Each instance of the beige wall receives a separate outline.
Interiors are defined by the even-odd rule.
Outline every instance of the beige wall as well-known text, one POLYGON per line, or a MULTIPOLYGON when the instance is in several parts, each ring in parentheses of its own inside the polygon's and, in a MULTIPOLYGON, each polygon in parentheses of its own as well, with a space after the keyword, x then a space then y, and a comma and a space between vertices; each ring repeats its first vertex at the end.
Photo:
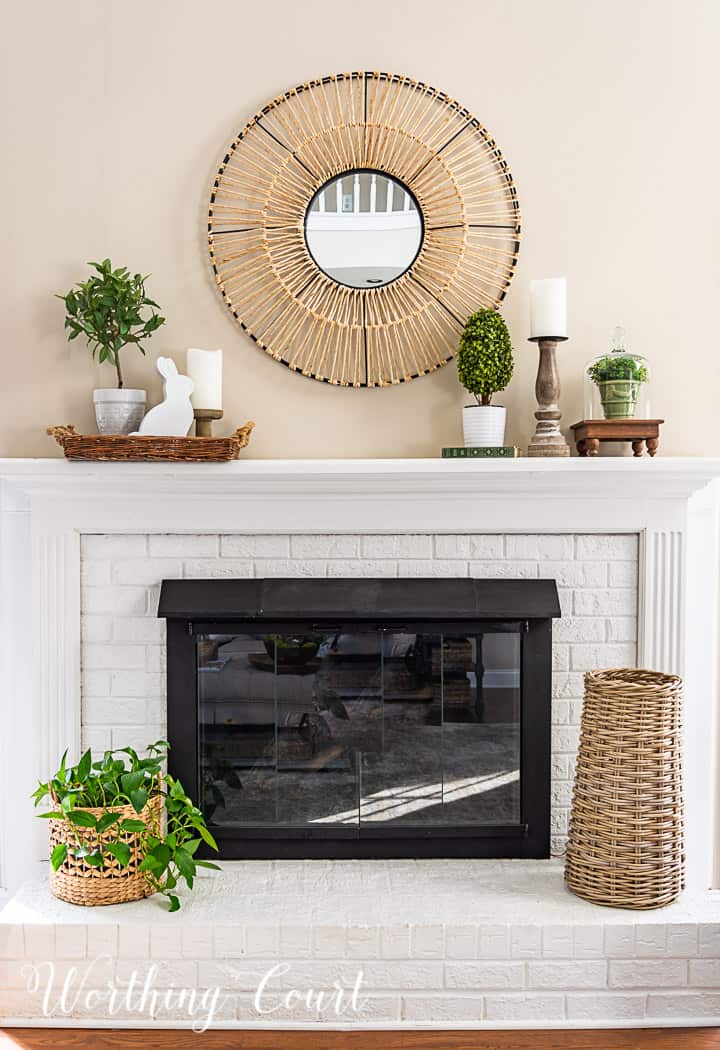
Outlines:
POLYGON ((614 324, 624 323, 631 347, 648 355, 655 369, 654 410, 667 419, 663 451, 676 454, 712 452, 719 395, 717 293, 720 264, 717 107, 720 6, 716 0, 373 0, 350 6, 315 0, 212 0, 66 0, 2 1, 1 64, 3 81, 0 178, 2 355, 0 456, 41 456, 59 454, 44 432, 45 424, 69 422, 91 428, 91 388, 111 384, 112 372, 93 365, 79 342, 64 342, 62 305, 51 297, 84 275, 84 261, 102 257, 153 273, 149 286, 168 318, 148 357, 128 364, 128 381, 159 393, 150 361, 166 352, 182 363, 187 345, 226 348, 226 429, 251 417, 258 424, 249 454, 259 457, 424 456, 460 439, 461 392, 452 366, 396 389, 339 390, 296 376, 257 350, 232 320, 213 287, 206 260, 204 220, 209 183, 224 146, 260 104, 299 81, 334 71, 364 68, 408 73, 452 94, 483 120, 504 151, 516 181, 525 225, 520 264, 504 309, 516 350, 516 374, 504 398, 509 410, 509 439, 524 446, 531 433, 536 348, 527 342, 528 282, 533 277, 568 275, 571 339, 561 350, 565 423, 582 417, 582 363, 607 345, 614 324))

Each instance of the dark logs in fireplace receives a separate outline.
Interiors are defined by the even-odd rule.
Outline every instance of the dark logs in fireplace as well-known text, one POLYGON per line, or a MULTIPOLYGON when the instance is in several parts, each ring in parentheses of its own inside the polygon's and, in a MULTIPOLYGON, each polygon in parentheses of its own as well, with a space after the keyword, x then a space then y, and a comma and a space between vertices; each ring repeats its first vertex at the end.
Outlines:
POLYGON ((458 857, 544 857, 549 855, 550 770, 551 623, 560 613, 555 582, 547 580, 403 579, 164 580, 158 615, 167 619, 167 692, 171 771, 200 803, 225 858, 458 857))

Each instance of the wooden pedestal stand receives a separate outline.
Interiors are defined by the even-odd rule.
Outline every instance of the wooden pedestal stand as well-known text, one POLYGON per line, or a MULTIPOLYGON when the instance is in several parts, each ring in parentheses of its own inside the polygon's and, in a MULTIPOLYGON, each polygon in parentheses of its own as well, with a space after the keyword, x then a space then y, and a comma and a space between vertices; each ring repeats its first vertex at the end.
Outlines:
POLYGON ((223 410, 194 409, 195 427, 196 437, 212 437, 212 422, 223 417, 223 410))
POLYGON ((601 441, 631 441, 634 457, 643 456, 644 446, 651 457, 655 456, 659 442, 659 429, 664 420, 660 419, 607 419, 585 420, 572 425, 577 450, 580 456, 597 456, 601 441))
POLYGON ((536 430, 527 451, 528 457, 569 457, 570 447, 561 432, 559 422, 562 416, 558 405, 560 394, 560 383, 556 359, 557 342, 565 341, 565 337, 544 338, 534 337, 530 340, 539 344, 539 363, 535 389, 538 410, 534 414, 537 421, 536 430))

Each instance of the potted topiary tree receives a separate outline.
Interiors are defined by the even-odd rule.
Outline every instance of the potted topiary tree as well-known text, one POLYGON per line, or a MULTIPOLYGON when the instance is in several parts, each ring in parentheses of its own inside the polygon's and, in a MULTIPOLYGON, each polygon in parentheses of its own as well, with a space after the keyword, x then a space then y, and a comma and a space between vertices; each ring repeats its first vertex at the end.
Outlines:
POLYGON ((104 434, 125 434, 137 429, 145 413, 146 391, 125 388, 121 364, 121 353, 127 345, 134 345, 145 355, 142 340, 146 339, 164 323, 165 319, 156 312, 160 307, 145 294, 145 277, 138 273, 131 275, 126 267, 114 269, 109 258, 100 263, 90 262, 96 273, 60 297, 66 305, 65 327, 70 341, 82 334, 101 363, 108 362, 116 368, 117 388, 95 389, 93 395, 98 431, 104 434))
POLYGON ((475 397, 476 403, 463 407, 463 420, 464 442, 466 447, 480 446, 496 447, 504 445, 506 407, 491 404, 493 394, 502 390, 508 385, 513 373, 513 357, 509 332, 501 315, 495 309, 481 309, 469 316, 462 334, 457 355, 458 378, 465 389, 475 397))
POLYGON ((596 360, 588 369, 588 375, 598 389, 605 419, 631 418, 635 416, 640 386, 648 379, 648 371, 643 359, 637 356, 615 351, 596 360))

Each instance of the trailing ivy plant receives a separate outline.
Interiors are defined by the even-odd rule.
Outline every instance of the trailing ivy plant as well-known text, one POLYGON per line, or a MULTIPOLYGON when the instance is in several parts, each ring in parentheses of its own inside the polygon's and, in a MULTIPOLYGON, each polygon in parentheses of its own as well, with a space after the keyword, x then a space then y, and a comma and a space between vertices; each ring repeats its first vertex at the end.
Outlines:
POLYGON ((639 383, 645 382, 649 376, 646 366, 631 355, 625 354, 612 353, 601 358, 588 368, 588 376, 596 383, 618 380, 627 380, 639 383))
POLYGON ((506 388, 513 374, 513 356, 509 332, 501 315, 495 309, 481 309, 469 316, 461 337, 457 357, 458 378, 466 390, 473 395, 479 405, 490 405, 493 394, 506 388))
POLYGON ((180 781, 162 772, 169 745, 166 741, 157 741, 146 748, 147 755, 142 759, 132 747, 104 752, 102 759, 94 762, 89 748, 75 766, 68 765, 66 750, 58 770, 50 780, 40 784, 32 796, 36 807, 48 798, 53 808, 37 815, 44 819, 67 819, 73 830, 76 844, 59 843, 52 851, 51 862, 54 872, 59 869, 70 853, 90 866, 102 869, 110 856, 124 868, 129 864, 132 852, 122 836, 132 833, 139 835, 143 859, 139 869, 153 889, 167 896, 171 913, 180 907, 179 899, 173 891, 182 879, 191 890, 199 867, 219 870, 217 864, 195 858, 195 854, 202 842, 217 851, 216 842, 206 826, 203 814, 186 794, 180 781), (164 831, 160 822, 148 824, 143 820, 124 817, 118 808, 130 805, 138 815, 158 795, 162 795, 166 822, 164 831), (109 833, 109 839, 101 841, 98 836, 109 833), (102 809, 100 817, 89 810, 102 809))
POLYGON ((99 262, 88 263, 97 272, 64 295, 59 295, 66 307, 65 325, 69 342, 84 334, 94 356, 102 363, 109 362, 115 367, 118 387, 123 388, 123 378, 120 354, 126 345, 135 345, 144 356, 145 350, 142 343, 166 321, 158 314, 159 305, 146 295, 145 284, 147 277, 138 273, 131 275, 126 267, 114 269, 109 258, 99 262))

